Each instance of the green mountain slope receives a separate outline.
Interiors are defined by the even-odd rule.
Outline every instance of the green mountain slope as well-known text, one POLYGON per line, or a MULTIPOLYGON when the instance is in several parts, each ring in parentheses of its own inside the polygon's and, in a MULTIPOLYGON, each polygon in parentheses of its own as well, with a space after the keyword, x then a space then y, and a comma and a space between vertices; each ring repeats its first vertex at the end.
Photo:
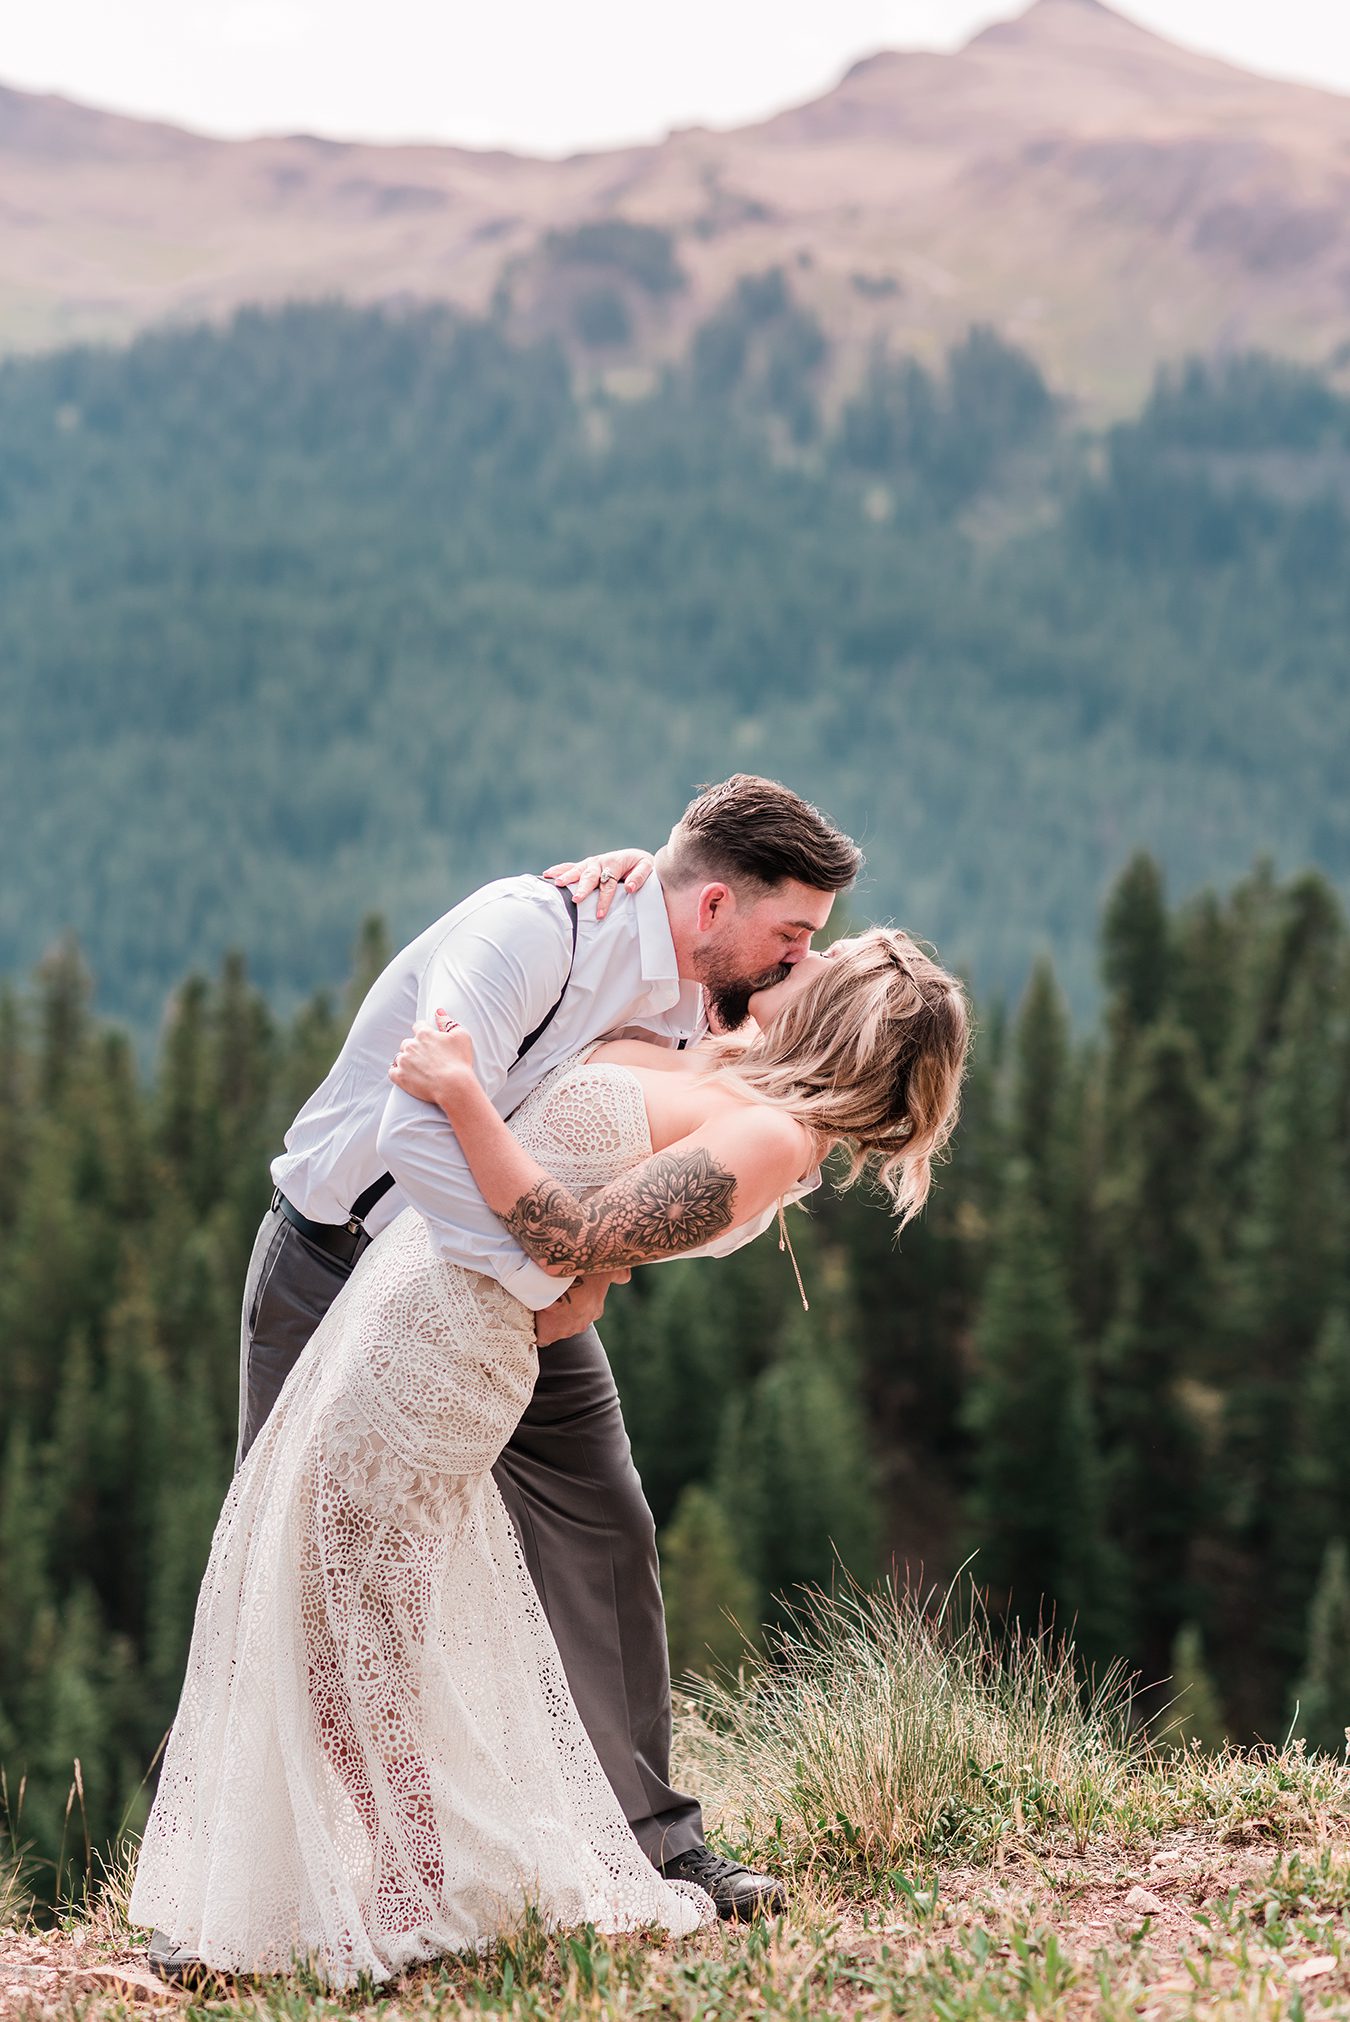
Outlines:
POLYGON ((1049 942, 1079 1007, 1093 995, 1092 925, 1107 879, 1137 843, 1156 850, 1180 891, 1242 871, 1260 849, 1350 878, 1345 693, 1350 406, 1307 375, 1253 361, 1175 379, 1104 445, 1077 442, 1027 362, 977 332, 937 374, 883 365, 827 430, 817 416, 821 333, 773 274, 743 287, 652 397, 636 402, 575 396, 560 352, 512 349, 498 328, 431 310, 400 317, 331 305, 242 314, 227 330, 148 335, 124 351, 75 350, 0 368, 0 971, 26 968, 64 925, 81 936, 108 1006, 145 1027, 183 969, 237 943, 278 1002, 342 971, 356 920, 373 906, 410 931, 479 879, 594 842, 659 839, 696 783, 742 766, 786 777, 861 836, 871 864, 856 910, 895 915, 967 967, 982 989, 1019 986, 1039 945, 1049 942))

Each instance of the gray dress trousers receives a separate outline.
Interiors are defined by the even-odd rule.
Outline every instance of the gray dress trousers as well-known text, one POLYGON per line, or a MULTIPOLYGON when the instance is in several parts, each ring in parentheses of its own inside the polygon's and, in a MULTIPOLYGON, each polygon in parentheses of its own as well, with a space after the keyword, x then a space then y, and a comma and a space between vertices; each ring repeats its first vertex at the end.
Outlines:
MULTIPOLYGON (((657 1864, 704 1842, 700 1807, 670 1784, 671 1709, 669 1667, 653 1522, 634 1463, 614 1380, 598 1333, 593 1329, 540 1350, 539 1377, 530 1403, 493 1471, 556 1641, 576 1705, 603 1768, 646 1855, 657 1864)), ((255 1440, 292 1367, 349 1273, 271 1208, 260 1225, 247 1276, 242 1310, 239 1463, 255 1440)))

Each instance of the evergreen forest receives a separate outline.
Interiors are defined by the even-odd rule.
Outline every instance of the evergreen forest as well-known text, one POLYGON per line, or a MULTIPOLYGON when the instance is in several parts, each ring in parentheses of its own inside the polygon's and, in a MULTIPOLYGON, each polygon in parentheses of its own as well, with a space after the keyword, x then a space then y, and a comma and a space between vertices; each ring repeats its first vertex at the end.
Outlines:
MULTIPOLYGON (((655 1265, 612 1294, 604 1327, 660 1541, 675 1672, 737 1661, 743 1643, 804 1583, 887 1572, 941 1584, 966 1560, 997 1625, 1073 1633, 1085 1674, 1120 1656, 1137 1675, 1136 1713, 1163 1740, 1284 1739, 1340 1753, 1350 1716, 1350 936, 1338 894, 1320 871, 1282 878, 1263 861, 1230 886, 1172 900, 1155 857, 1136 852, 1109 887, 1094 938, 1101 1014, 1078 1031, 1053 962, 1041 957, 1015 999, 982 998, 961 1123, 924 1216, 899 1240, 875 1199, 825 1189, 792 1221, 810 1312, 771 1233, 730 1261, 655 1265)), ((125 1029, 94 1010, 86 960, 73 940, 52 948, 27 984, 0 991, 0 1749, 9 1829, 55 1895, 118 1833, 144 1822, 152 1763, 176 1705, 198 1583, 233 1459, 240 1289, 280 1132, 333 1057, 355 1004, 388 953, 387 928, 367 919, 346 985, 276 1011, 236 953, 170 991, 150 1075, 125 1029)))
MULTIPOLYGON (((602 843, 659 841, 697 784, 740 767, 788 779, 862 840, 870 858, 857 909, 924 933, 984 992, 1016 997, 1047 950, 1078 1020, 1100 1008, 1089 924, 1133 849, 1149 848, 1180 895, 1233 883, 1265 852, 1282 876, 1313 863, 1343 892, 1350 877, 1350 717, 1343 694, 1350 601, 1350 402, 1313 373, 1252 356, 1176 367, 1134 420, 1092 437, 1024 356, 984 328, 929 362, 879 355, 848 383, 782 270, 744 279, 662 375, 573 367, 556 343, 511 344, 501 324, 424 307, 376 311, 329 303, 241 313, 224 328, 156 330, 123 349, 82 347, 0 366, 0 974, 25 975, 63 929, 78 936, 109 1012, 130 1023, 144 1067, 167 993, 241 946, 270 1005, 285 1018, 343 968, 355 920, 379 909, 402 940, 482 879, 602 843)), ((657 262, 645 238, 606 257, 657 262)))

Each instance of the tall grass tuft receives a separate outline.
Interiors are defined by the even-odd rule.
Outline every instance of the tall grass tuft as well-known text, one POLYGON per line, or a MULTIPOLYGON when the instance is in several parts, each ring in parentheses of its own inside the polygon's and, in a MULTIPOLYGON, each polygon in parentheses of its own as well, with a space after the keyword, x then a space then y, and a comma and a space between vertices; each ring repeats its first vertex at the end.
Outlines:
POLYGON ((745 1850, 787 1865, 801 1877, 825 1865, 833 1882, 873 1884, 878 1874, 937 1856, 982 1858, 1004 1838, 1028 1831, 1065 1833, 1080 1853, 1139 1765, 1143 1746, 1130 1727, 1132 1683, 1117 1660, 1099 1683, 1085 1679, 1069 1637, 1012 1628, 997 1637, 972 1581, 954 1605, 955 1581, 935 1614, 913 1589, 891 1580, 867 1590, 843 1575, 835 1592, 808 1590, 790 1609, 784 1626, 767 1632, 767 1661, 739 1673, 689 1682, 678 1727, 683 1769, 697 1786, 720 1795, 715 1824, 745 1850))
POLYGON ((0 1764, 0 1928, 27 1925, 36 1902, 30 1848, 20 1837, 27 1778, 22 1778, 13 1796, 4 1767, 0 1764))

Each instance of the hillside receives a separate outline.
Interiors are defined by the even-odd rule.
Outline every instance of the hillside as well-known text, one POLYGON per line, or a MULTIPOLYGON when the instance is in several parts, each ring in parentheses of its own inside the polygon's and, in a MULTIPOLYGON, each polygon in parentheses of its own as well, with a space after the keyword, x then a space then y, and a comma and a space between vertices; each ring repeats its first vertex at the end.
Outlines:
POLYGON ((929 2013, 949 2022, 1066 2022, 1144 2014, 1154 2022, 1206 2022, 1217 2015, 1343 2015, 1350 1975, 1343 1920, 1350 1895, 1350 1774, 1342 1761, 1292 1748, 1144 1756, 1121 1732, 1118 1691, 1105 1691, 1084 1715, 1058 1664, 1019 1647, 1003 1676, 979 1635, 944 1636, 907 1592, 885 1622, 885 1600, 868 1612, 866 1637, 841 1609, 832 1663, 809 1650, 776 1690, 756 1678, 681 1701, 676 1730, 682 1771, 696 1777, 710 1826, 748 1859, 768 1862, 790 1882, 791 1910, 771 1923, 720 1926, 675 1943, 651 1932, 607 1937, 590 1925, 548 1932, 530 1915, 506 1926, 486 1955, 450 1954, 346 1999, 328 1992, 309 1961, 286 1977, 207 1976, 195 1989, 168 1988, 146 1970, 146 1933, 126 1921, 134 1847, 124 1842, 84 1896, 75 1876, 58 1925, 28 1916, 21 1872, 0 1879, 0 2002, 14 2014, 75 2009, 90 2022, 120 2022, 130 2008, 248 2022, 260 2012, 304 2020, 368 2010, 386 2018, 498 2016, 512 2022, 624 2022, 636 2012, 681 2022, 740 2022, 749 2014, 803 2022, 826 2016, 869 2022, 929 2013), (710 1732, 709 1710, 728 1715, 726 1732, 710 1732), (734 1809, 741 1789, 751 1791, 753 1810, 734 1809))
POLYGON ((874 342, 934 359, 973 322, 989 321, 1032 353, 1057 388, 1118 413, 1144 394, 1154 363, 1182 352, 1262 348, 1340 370, 1350 356, 1350 99, 1256 76, 1174 47, 1095 0, 1036 0, 1019 19, 985 30, 955 55, 885 52, 855 66, 829 94, 759 125, 731 132, 680 130, 662 143, 550 161, 442 146, 377 146, 295 135, 226 142, 49 98, 0 89, 0 345, 31 350, 86 336, 125 336, 156 321, 221 317, 241 304, 339 295, 362 302, 443 301, 477 314, 494 305, 515 336, 560 333, 578 359, 603 372, 673 358, 741 277, 782 264, 832 341, 835 384, 855 381, 874 342))
POLYGON ((1154 849, 1180 893, 1241 874, 1260 851, 1350 882, 1344 651, 1350 576, 1350 404, 1313 376, 1255 361, 1173 377, 1106 443, 1080 445, 1027 359, 977 332, 935 372, 880 367, 832 423, 820 415, 822 338, 779 274, 769 271, 697 332, 687 361, 645 402, 577 394, 555 348, 513 349, 490 324, 328 307, 245 313, 228 330, 149 335, 125 350, 78 350, 0 367, 0 843, 0 973, 26 970, 65 925, 81 936, 108 1007, 148 1029, 171 982, 238 945, 279 1006, 343 971, 357 920, 374 907, 408 933, 481 878, 601 841, 660 839, 697 783, 741 766, 773 772, 806 790, 864 841, 870 867, 855 904, 927 935, 984 990, 1020 991, 1037 947, 1050 945, 1079 1012, 1094 1002, 1093 918, 1109 880, 1136 845, 1154 849))

